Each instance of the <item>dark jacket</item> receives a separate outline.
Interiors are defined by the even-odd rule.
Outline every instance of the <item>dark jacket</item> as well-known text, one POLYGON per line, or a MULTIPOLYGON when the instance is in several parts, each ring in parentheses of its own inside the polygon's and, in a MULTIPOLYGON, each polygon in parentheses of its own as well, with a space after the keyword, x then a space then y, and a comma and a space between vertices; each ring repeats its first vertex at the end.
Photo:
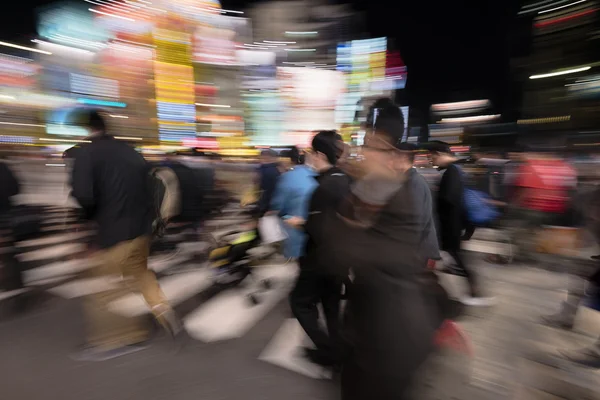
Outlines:
POLYGON ((214 183, 214 170, 205 168, 201 169, 192 168, 182 163, 173 161, 164 164, 173 170, 177 177, 179 184, 181 194, 180 198, 181 202, 181 210, 179 216, 174 220, 188 222, 198 222, 205 216, 204 201, 208 194, 214 183))
POLYGON ((109 136, 102 136, 92 139, 92 143, 85 145, 77 152, 72 173, 72 195, 82 207, 87 218, 96 221, 98 225, 98 244, 102 249, 151 233, 152 213, 152 199, 150 187, 149 166, 141 155, 126 143, 120 142, 109 136))
POLYGON ((277 163, 268 163, 266 164, 262 164, 258 167, 259 181, 259 189, 261 193, 258 206, 259 215, 262 215, 269 210, 270 203, 277 184, 278 179, 281 174, 277 163))
POLYGON ((344 379, 348 384, 345 398, 399 399, 410 384, 415 373, 428 357, 434 346, 434 334, 442 319, 435 296, 423 282, 423 277, 432 274, 426 270, 428 259, 440 258, 432 210, 432 198, 427 182, 412 168, 407 174, 407 179, 399 190, 394 194, 368 228, 356 227, 342 220, 339 216, 328 215, 326 242, 327 252, 330 256, 326 264, 343 274, 348 267, 353 271, 354 277, 347 304, 347 336, 350 346, 350 357, 344 373, 357 379, 344 379))
POLYGON ((0 161, 0 214, 7 212, 11 206, 11 197, 17 195, 19 192, 19 185, 17 180, 12 172, 8 166, 4 163, 0 161))
POLYGON ((440 239, 441 249, 448 251, 455 251, 460 249, 462 232, 465 225, 465 211, 463 205, 463 199, 464 185, 461 171, 456 165, 450 164, 445 170, 439 184, 436 209, 439 219, 440 239))
POLYGON ((350 189, 350 178, 337 167, 333 167, 316 177, 318 185, 315 189, 311 197, 309 204, 308 217, 305 224, 305 228, 307 235, 306 247, 304 252, 305 256, 300 259, 300 268, 324 270, 318 267, 319 263, 318 248, 325 242, 323 237, 324 231, 325 215, 335 211, 346 196, 350 189))

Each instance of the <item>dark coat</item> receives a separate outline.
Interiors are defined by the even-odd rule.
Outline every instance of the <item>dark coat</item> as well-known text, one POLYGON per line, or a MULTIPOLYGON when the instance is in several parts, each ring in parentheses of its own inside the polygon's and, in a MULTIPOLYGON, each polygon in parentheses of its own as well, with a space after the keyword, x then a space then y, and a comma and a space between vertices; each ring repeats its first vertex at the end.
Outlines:
POLYGON ((465 212, 463 204, 463 197, 464 187, 462 173, 456 165, 450 164, 446 169, 440 181, 437 198, 437 205, 436 209, 439 219, 440 239, 440 243, 442 250, 449 251, 456 251, 460 249, 462 232, 465 225, 465 212))
POLYGON ((103 249, 151 233, 152 215, 152 200, 148 165, 142 156, 128 144, 116 140, 109 135, 93 138, 91 143, 84 146, 76 153, 71 179, 72 195, 82 207, 87 218, 92 219, 98 224, 97 244, 103 249))
POLYGON ((348 193, 350 188, 350 178, 337 167, 333 167, 316 177, 318 185, 313 192, 309 202, 308 213, 308 217, 305 224, 305 229, 307 234, 307 238, 304 255, 300 260, 300 267, 304 269, 317 269, 323 272, 327 267, 320 267, 320 258, 319 249, 323 244, 327 242, 327 238, 322 237, 325 233, 325 216, 329 213, 334 212, 348 193))
POLYGON ((281 174, 277 163, 265 163, 267 164, 262 164, 258 167, 259 181, 259 189, 261 193, 258 206, 258 211, 261 216, 268 211, 273 194, 274 194, 278 179, 281 174))
POLYGON ((15 176, 10 169, 4 162, 0 162, 0 214, 6 212, 10 209, 11 203, 11 197, 17 195, 19 192, 19 184, 15 176))
POLYGON ((440 258, 432 210, 432 198, 427 182, 412 168, 407 174, 407 179, 402 186, 387 203, 369 228, 359 228, 348 224, 339 217, 329 216, 327 242, 328 264, 343 272, 348 267, 354 272, 354 280, 349 295, 347 307, 347 322, 350 356, 343 373, 344 399, 401 399, 419 366, 425 361, 433 349, 434 334, 442 319, 437 308, 436 300, 423 284, 423 277, 433 273, 427 271, 427 260, 440 258))

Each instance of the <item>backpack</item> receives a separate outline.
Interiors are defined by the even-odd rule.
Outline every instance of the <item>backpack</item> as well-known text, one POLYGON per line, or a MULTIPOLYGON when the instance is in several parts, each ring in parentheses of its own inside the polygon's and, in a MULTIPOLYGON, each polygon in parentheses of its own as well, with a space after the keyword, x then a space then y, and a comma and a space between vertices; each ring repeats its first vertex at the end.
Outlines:
POLYGON ((489 223, 498 218, 500 214, 497 209, 488 202, 490 198, 487 194, 481 191, 469 188, 468 185, 465 172, 460 168, 458 166, 463 182, 463 205, 466 217, 469 222, 474 225, 479 226, 489 223))
POLYGON ((159 237, 163 236, 169 221, 180 214, 181 207, 180 190, 179 180, 174 172, 169 167, 159 167, 151 170, 150 175, 150 182, 152 205, 153 220, 152 227, 153 235, 159 237))

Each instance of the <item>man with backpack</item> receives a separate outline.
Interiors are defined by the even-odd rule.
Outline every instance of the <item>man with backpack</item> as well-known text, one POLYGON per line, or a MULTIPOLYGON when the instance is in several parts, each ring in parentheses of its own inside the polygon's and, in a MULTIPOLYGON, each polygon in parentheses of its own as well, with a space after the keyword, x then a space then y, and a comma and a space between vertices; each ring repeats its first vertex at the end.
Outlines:
POLYGON ((433 164, 444 171, 438 189, 436 208, 439 224, 440 247, 452 257, 456 264, 451 268, 445 268, 451 272, 466 277, 469 287, 469 297, 462 299, 464 305, 477 306, 489 306, 494 303, 494 299, 489 297, 483 297, 479 281, 474 271, 466 265, 461 253, 461 242, 462 232, 467 226, 467 211, 464 206, 464 195, 465 189, 462 172, 456 164, 457 159, 453 154, 448 144, 443 142, 435 141, 427 145, 433 164))
MULTIPOLYGON (((104 119, 98 110, 83 109, 77 117, 82 127, 88 131, 90 143, 83 146, 76 154, 71 179, 72 195, 79 203, 87 219, 95 221, 97 225, 96 247, 100 249, 98 253, 99 264, 89 272, 97 277, 119 276, 121 283, 141 293, 156 319, 169 334, 176 335, 181 331, 182 327, 161 290, 154 274, 148 267, 151 234, 153 198, 150 187, 149 168, 143 157, 126 143, 117 140, 107 133, 104 119)), ((124 319, 109 312, 108 307, 113 298, 107 293, 97 293, 89 297, 87 317, 88 329, 87 346, 73 357, 80 360, 99 361, 130 353, 144 348, 139 345, 148 339, 148 329, 133 319, 124 319)))

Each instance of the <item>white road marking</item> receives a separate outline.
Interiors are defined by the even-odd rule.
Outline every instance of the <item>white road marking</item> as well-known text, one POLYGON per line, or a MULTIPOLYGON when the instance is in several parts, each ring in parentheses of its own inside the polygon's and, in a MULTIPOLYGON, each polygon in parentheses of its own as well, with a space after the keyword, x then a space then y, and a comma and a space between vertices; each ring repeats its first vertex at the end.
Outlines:
POLYGON ((22 288, 24 289, 20 289, 9 291, 0 291, 0 301, 3 300, 13 297, 22 293, 26 292, 30 290, 29 288, 22 288))
POLYGON ((64 234, 59 234, 41 238, 37 239, 28 240, 16 243, 16 247, 26 247, 43 246, 73 241, 93 235, 95 233, 92 231, 83 231, 81 232, 76 232, 64 234))
POLYGON ((285 320, 271 341, 259 357, 259 359, 309 377, 317 379, 331 379, 331 372, 307 360, 301 353, 303 347, 315 347, 312 343, 296 319, 291 318, 285 320))
POLYGON ((28 262, 68 256, 84 251, 87 247, 83 244, 77 243, 67 243, 24 253, 17 255, 18 259, 23 262, 28 262))
POLYGON ((493 242, 474 239, 470 239, 472 240, 462 242, 462 249, 470 251, 483 253, 503 255, 506 256, 510 256, 512 253, 510 244, 506 243, 493 242))
POLYGON ((99 277, 93 278, 81 279, 71 282, 49 289, 48 291, 63 298, 70 299, 103 292, 109 290, 118 288, 120 280, 120 277, 99 277))
POLYGON ((255 268, 255 272, 257 280, 268 278, 273 280, 273 288, 259 295, 260 303, 256 305, 251 304, 245 294, 249 292, 235 288, 224 291, 190 314, 185 319, 184 324, 189 335, 193 338, 207 342, 219 341, 241 337, 249 330, 289 293, 290 286, 296 274, 296 269, 291 264, 285 265, 268 266, 255 268))
MULTIPOLYGON (((162 278, 159 282, 161 288, 170 305, 174 306, 211 286, 212 284, 212 276, 209 270, 193 271, 162 278)), ((114 312, 124 316, 131 317, 142 315, 150 312, 148 307, 141 294, 132 293, 113 302, 109 305, 109 309, 114 312)))
POLYGON ((95 261, 91 259, 74 259, 76 260, 62 261, 53 263, 40 267, 24 271, 24 280, 29 284, 39 284, 39 281, 60 277, 66 275, 76 274, 97 265, 95 261))

